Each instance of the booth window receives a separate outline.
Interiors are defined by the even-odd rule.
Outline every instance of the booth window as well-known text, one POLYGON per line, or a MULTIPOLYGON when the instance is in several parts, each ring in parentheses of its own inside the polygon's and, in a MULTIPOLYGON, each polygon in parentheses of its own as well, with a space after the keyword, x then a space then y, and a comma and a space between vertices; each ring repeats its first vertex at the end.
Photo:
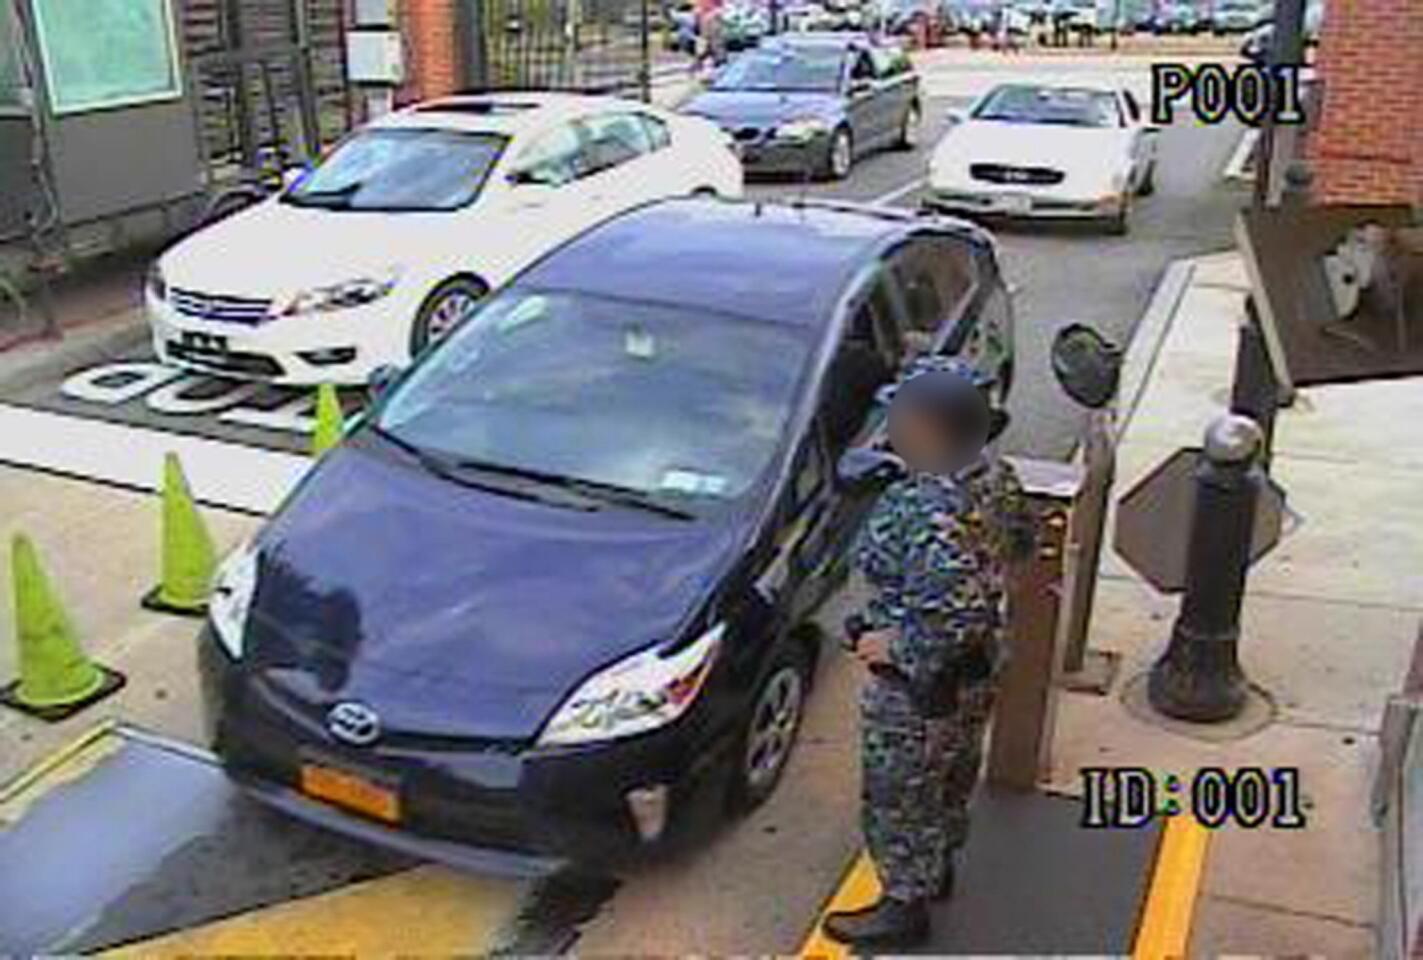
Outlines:
POLYGON ((25 105, 22 95, 24 84, 19 48, 21 38, 13 7, 8 0, 0 0, 0 112, 8 112, 25 105))
POLYGON ((32 8, 52 113, 63 114, 134 105, 178 98, 183 93, 171 0, 32 0, 32 8))

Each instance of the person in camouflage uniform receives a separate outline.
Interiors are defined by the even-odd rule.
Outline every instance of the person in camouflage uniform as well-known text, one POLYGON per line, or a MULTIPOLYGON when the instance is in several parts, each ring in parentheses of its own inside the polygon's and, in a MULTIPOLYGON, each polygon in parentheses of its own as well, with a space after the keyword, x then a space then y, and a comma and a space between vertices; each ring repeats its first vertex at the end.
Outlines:
POLYGON ((884 398, 890 402, 889 440, 908 472, 884 491, 867 520, 855 550, 855 563, 874 592, 865 609, 848 623, 857 655, 871 672, 861 697, 862 759, 862 826, 867 847, 881 877, 882 899, 872 907, 830 915, 825 930, 832 938, 857 945, 913 945, 929 935, 928 901, 952 893, 954 855, 967 839, 968 803, 979 774, 985 730, 994 705, 996 677, 1004 655, 1005 563, 1031 546, 1031 525, 1012 466, 987 451, 994 423, 984 379, 956 361, 933 358, 918 363, 884 398))

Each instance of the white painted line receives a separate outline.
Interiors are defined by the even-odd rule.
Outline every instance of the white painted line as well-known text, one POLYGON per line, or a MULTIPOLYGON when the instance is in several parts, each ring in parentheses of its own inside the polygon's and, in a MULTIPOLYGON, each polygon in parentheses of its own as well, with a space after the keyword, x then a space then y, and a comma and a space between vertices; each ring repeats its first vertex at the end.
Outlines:
POLYGON ((1243 134, 1234 152, 1225 167, 1222 175, 1225 179, 1244 180, 1253 180, 1253 175, 1246 173, 1244 168, 1248 162, 1260 135, 1259 128, 1247 128, 1243 134))
POLYGON ((258 514, 272 513, 313 462, 308 457, 200 437, 10 405, 0 404, 0 462, 146 491, 159 489, 165 453, 177 453, 196 499, 204 504, 258 514))
POLYGON ((889 205, 924 185, 927 181, 927 177, 921 176, 908 183, 901 186, 869 201, 870 206, 882 206, 889 205))

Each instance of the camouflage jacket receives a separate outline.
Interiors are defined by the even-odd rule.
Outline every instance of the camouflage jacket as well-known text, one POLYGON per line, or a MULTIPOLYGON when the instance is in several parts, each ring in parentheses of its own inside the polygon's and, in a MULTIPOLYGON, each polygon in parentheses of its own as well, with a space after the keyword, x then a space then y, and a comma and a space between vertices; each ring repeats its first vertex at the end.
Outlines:
POLYGON ((879 499, 866 521, 855 550, 855 563, 874 592, 862 615, 870 629, 898 628, 889 651, 891 664, 918 698, 932 698, 934 691, 948 683, 957 663, 970 651, 984 655, 993 669, 1001 652, 998 641, 1006 612, 1006 563, 1031 543, 1031 526, 1015 471, 1004 461, 988 456, 953 476, 916 474, 892 484, 879 499))

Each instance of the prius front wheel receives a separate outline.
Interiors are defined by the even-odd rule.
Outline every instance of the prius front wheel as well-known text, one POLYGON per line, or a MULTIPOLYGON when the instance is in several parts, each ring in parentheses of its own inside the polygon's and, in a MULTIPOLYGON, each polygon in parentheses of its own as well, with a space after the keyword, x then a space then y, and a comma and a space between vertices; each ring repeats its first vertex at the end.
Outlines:
POLYGON ((422 305, 417 315, 411 334, 411 355, 417 356, 430 346, 447 335, 471 316, 488 291, 487 286, 473 278, 454 278, 443 283, 432 292, 422 305))

